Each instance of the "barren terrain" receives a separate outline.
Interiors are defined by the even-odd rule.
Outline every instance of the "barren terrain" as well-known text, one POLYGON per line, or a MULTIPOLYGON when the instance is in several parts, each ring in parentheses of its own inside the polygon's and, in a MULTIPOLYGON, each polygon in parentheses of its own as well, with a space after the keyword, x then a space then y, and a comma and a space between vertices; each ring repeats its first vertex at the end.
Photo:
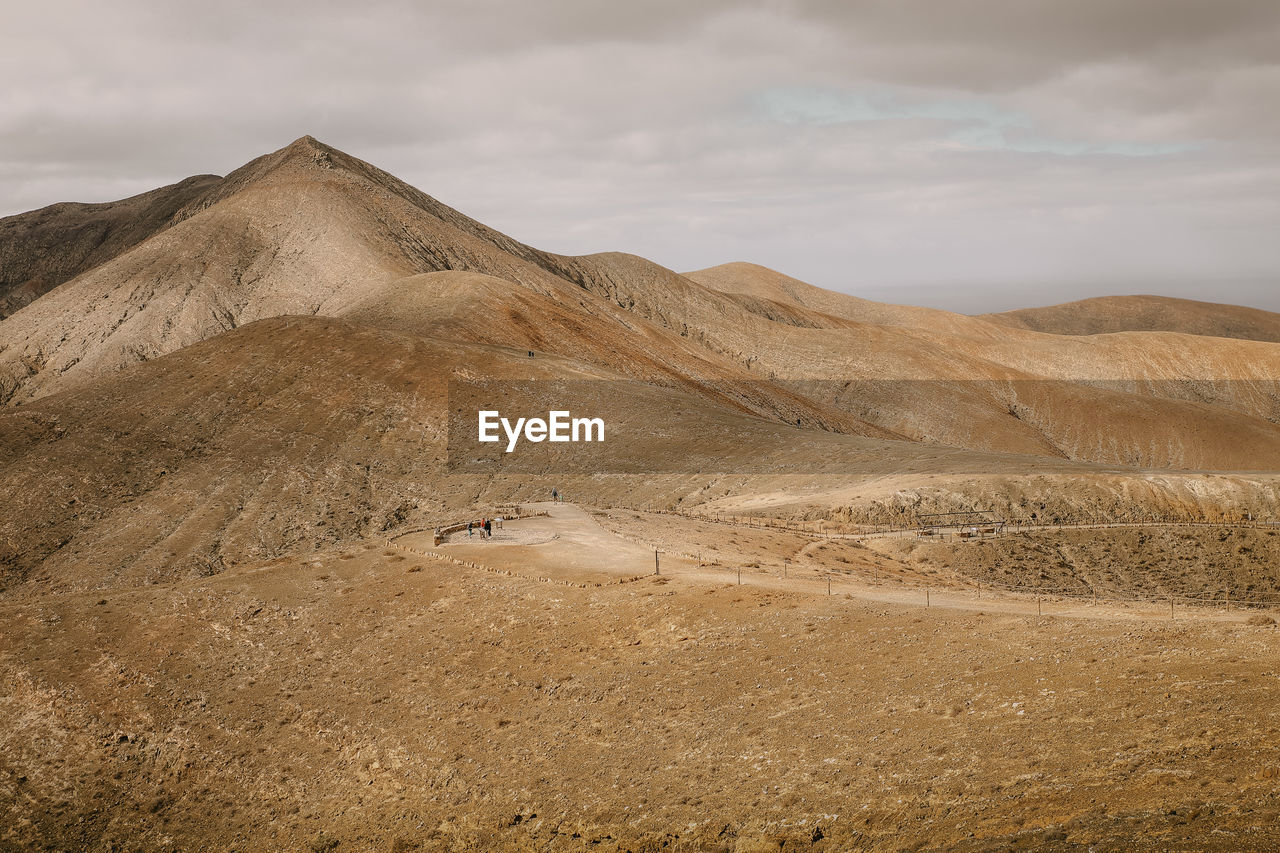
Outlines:
POLYGON ((306 136, 223 177, 201 176, 109 205, 64 204, 0 220, 0 762, 0 850, 483 850, 1280 850, 1274 609, 1280 599, 1280 352, 1274 315, 1239 307, 1132 296, 981 317, 869 302, 742 262, 681 274, 632 255, 555 256, 499 233, 355 158, 306 136), (524 417, 559 408, 607 420, 608 441, 591 445, 529 444, 512 453, 475 439, 477 409, 524 417), (942 512, 988 519, 992 533, 924 535, 942 512), (492 540, 436 529, 506 515, 492 540))
POLYGON ((118 592, 11 597, 4 605, 2 750, 5 845, 14 848, 342 849, 759 850, 806 849, 1262 849, 1276 844, 1275 629, 1232 620, 1094 615, 1060 617, 879 602, 758 575, 744 583, 705 577, 690 560, 671 559, 662 575, 609 584, 596 570, 545 581, 505 570, 537 572, 538 549, 597 547, 619 580, 647 566, 648 552, 610 537, 570 506, 506 527, 577 536, 571 543, 441 545, 433 551, 484 560, 474 568, 375 542, 229 570, 213 577, 118 592))

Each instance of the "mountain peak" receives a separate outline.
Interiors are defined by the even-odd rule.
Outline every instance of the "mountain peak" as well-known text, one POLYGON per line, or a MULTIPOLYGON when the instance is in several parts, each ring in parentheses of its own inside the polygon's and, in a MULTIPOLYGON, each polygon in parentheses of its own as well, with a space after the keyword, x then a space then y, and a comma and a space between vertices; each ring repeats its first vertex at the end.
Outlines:
POLYGON ((342 154, 343 153, 309 135, 303 135, 275 153, 283 154, 302 155, 311 157, 326 155, 342 154))
POLYGON ((309 135, 304 135, 283 148, 266 156, 281 163, 292 161, 300 161, 304 163, 311 163, 327 168, 333 168, 335 158, 349 160, 349 156, 309 135))
POLYGON ((356 159, 308 135, 304 135, 281 148, 256 158, 227 175, 217 193, 213 194, 204 201, 206 207, 249 186, 266 180, 307 181, 312 180, 332 170, 361 171, 356 159))

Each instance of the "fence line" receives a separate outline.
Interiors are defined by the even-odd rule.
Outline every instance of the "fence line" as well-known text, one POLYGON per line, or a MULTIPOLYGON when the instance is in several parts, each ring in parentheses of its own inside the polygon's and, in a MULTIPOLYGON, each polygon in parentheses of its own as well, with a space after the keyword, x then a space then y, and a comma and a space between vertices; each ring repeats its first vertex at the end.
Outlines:
MULTIPOLYGON (((1276 599, 1237 598, 1226 591, 1222 597, 1173 594, 1154 596, 1130 595, 1110 590, 1090 589, 1088 593, 1065 587, 1032 588, 975 579, 977 597, 985 589, 1043 600, 1067 600, 1107 604, 1170 605, 1171 617, 1176 606, 1210 609, 1239 607, 1243 609, 1273 608, 1280 604, 1276 599)), ((416 533, 433 531, 437 536, 466 528, 467 521, 435 527, 424 527, 399 532, 385 540, 388 546, 423 557, 505 576, 584 589, 631 583, 649 577, 650 573, 600 582, 583 582, 527 575, 400 544, 394 540, 416 533)), ((1129 522, 1035 525, 1031 529, 1101 529, 1150 526, 1179 526, 1277 529, 1277 522, 1129 522)), ((707 568, 721 568, 737 576, 738 583, 742 584, 742 566, 724 566, 703 564, 702 555, 664 549, 654 544, 617 531, 610 531, 613 535, 653 550, 694 561, 707 568)), ((596 511, 615 509, 678 516, 695 520, 743 526, 727 517, 708 516, 671 510, 649 510, 617 505, 607 506, 580 504, 596 511)), ((881 581, 855 578, 849 573, 818 569, 817 584, 826 581, 828 594, 835 594, 833 582, 860 583, 864 586, 893 587, 881 581)), ((898 589, 923 591, 926 607, 931 606, 932 592, 961 596, 974 591, 972 587, 953 588, 903 584, 898 589)), ((856 538, 884 533, 838 534, 812 531, 780 524, 747 524, 751 527, 769 527, 789 530, 823 538, 856 538)), ((549 516, 548 511, 539 511, 504 517, 504 521, 549 516)), ((884 532, 910 532, 919 528, 896 528, 884 532)))
MULTIPOLYGON (((1174 617, 1175 605, 1185 611, 1193 609, 1224 609, 1229 614, 1233 607, 1243 611, 1274 608, 1278 602, 1227 596, 1220 598, 1182 595, 1152 596, 1129 596, 1107 592, 1084 594, 1039 590, 992 584, 985 584, 977 589, 935 586, 924 584, 895 586, 891 584, 871 583, 864 579, 827 571, 810 578, 791 578, 801 582, 811 581, 820 585, 825 582, 828 595, 846 594, 839 589, 842 581, 848 586, 875 586, 885 590, 915 591, 924 597, 917 605, 927 607, 936 606, 940 597, 979 606, 983 589, 997 589, 1036 602, 1038 614, 1042 615, 1041 603, 1077 602, 1093 606, 1104 605, 1146 605, 1154 608, 1169 605, 1170 619, 1174 617)), ((722 569, 731 576, 736 576, 737 585, 748 584, 764 575, 774 578, 779 577, 770 573, 757 572, 744 575, 742 567, 734 565, 705 567, 722 569)))
MULTIPOLYGON (((1280 604, 1278 599, 1238 598, 1228 588, 1221 597, 1178 594, 1165 594, 1150 596, 1127 594, 1108 589, 1090 588, 1088 592, 1066 587, 1040 588, 1020 586, 972 578, 979 596, 984 588, 1029 597, 1086 601, 1092 603, 1170 605, 1171 609, 1178 603, 1185 608, 1196 606, 1207 609, 1224 607, 1229 613, 1233 606, 1245 609, 1272 608, 1280 604)), ((855 579, 851 573, 818 569, 821 573, 815 581, 827 580, 830 595, 832 581, 860 582, 864 585, 889 586, 878 579, 855 579)), ((1175 526, 1179 524, 1114 523, 1073 525, 1072 529, 1086 529, 1139 526, 1175 526)), ((670 510, 644 511, 731 524, 728 520, 670 510)), ((659 546, 611 529, 612 534, 628 541, 661 551, 659 546)), ((722 567, 703 563, 701 556, 678 551, 664 551, 695 561, 708 568, 722 567)), ((943 587, 938 591, 960 595, 975 590, 971 587, 951 588, 943 587)), ((928 603, 930 586, 902 584, 900 590, 923 589, 928 603)), ((742 583, 742 566, 723 566, 726 571, 737 573, 738 583, 742 583)), ((1246 522, 1240 526, 1259 526, 1263 529, 1272 529, 1272 523, 1246 522)), ((1233 526, 1209 522, 1189 522, 1184 524, 1195 526, 1233 526)), ((593 510, 626 509, 635 512, 643 511, 626 507, 606 507, 592 506, 593 510)), ((784 579, 787 571, 785 564, 782 568, 784 579)))
MULTIPOLYGON (((820 529, 825 520, 802 521, 798 522, 764 516, 698 513, 670 508, 653 508, 650 504, 644 507, 621 504, 583 504, 599 510, 619 509, 640 513, 670 515, 706 522, 761 529, 777 529, 830 538, 856 538, 897 534, 919 534, 932 527, 918 525, 902 526, 898 525, 856 524, 854 531, 833 531, 820 529)), ((1280 520, 1221 520, 1197 519, 1118 521, 1047 522, 1022 518, 1015 520, 1005 520, 1003 534, 987 534, 984 538, 989 538, 993 535, 1060 529, 1110 529, 1144 527, 1188 527, 1271 530, 1280 531, 1280 520)), ((990 523, 977 523, 958 525, 938 525, 933 527, 950 528, 985 527, 990 523)))

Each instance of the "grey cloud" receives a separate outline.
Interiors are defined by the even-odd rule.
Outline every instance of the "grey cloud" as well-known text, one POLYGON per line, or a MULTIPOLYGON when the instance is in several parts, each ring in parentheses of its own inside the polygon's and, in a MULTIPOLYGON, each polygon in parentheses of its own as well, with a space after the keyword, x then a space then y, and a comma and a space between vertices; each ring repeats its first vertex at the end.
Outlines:
POLYGON ((925 0, 796 0, 791 6, 804 21, 848 42, 851 50, 879 45, 882 49, 865 54, 867 66, 879 66, 901 78, 974 87, 1016 88, 1057 76, 1065 69, 1087 64, 1135 62, 1161 67, 1217 66, 1276 62, 1278 48, 1275 36, 1280 30, 1280 8, 1267 0, 1078 0, 1066 3, 1055 0, 950 0, 944 4, 925 0))
POLYGON ((101 200, 136 193, 198 172, 225 172, 306 132, 387 169, 445 201, 521 239, 554 251, 628 250, 681 269, 740 259, 764 263, 825 286, 978 310, 1065 299, 1113 286, 1173 291, 1233 280, 1215 295, 1280 309, 1280 296, 1254 285, 1280 276, 1280 252, 1271 236, 1280 217, 1280 115, 1269 108, 1280 94, 1280 6, 1269 2, 1162 0, 994 0, 713 3, 439 2, 160 4, 127 1, 110 5, 50 3, 24 9, 0 36, 0 71, 10 83, 0 93, 0 215, 70 198, 101 200), (770 120, 755 107, 760 93, 782 89, 824 91, 855 100, 877 91, 911 103, 969 104, 970 123, 912 114, 841 123, 770 120), (983 111, 1025 121, 999 137, 981 137, 983 111))

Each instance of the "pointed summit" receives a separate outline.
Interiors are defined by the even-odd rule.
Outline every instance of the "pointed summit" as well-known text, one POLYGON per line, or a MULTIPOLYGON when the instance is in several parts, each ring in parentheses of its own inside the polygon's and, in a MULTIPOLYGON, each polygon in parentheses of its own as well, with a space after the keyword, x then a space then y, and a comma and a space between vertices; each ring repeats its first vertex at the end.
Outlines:
POLYGON ((327 161, 331 161, 335 156, 342 158, 349 158, 349 156, 309 135, 303 135, 275 153, 284 155, 285 159, 294 158, 300 158, 322 164, 327 161))
POLYGON ((252 183, 262 180, 277 172, 286 172, 290 178, 295 179, 302 176, 298 173, 303 170, 327 170, 342 168, 359 170, 358 160, 308 135, 304 135, 280 149, 254 159, 227 175, 224 189, 224 196, 237 191, 252 183))

